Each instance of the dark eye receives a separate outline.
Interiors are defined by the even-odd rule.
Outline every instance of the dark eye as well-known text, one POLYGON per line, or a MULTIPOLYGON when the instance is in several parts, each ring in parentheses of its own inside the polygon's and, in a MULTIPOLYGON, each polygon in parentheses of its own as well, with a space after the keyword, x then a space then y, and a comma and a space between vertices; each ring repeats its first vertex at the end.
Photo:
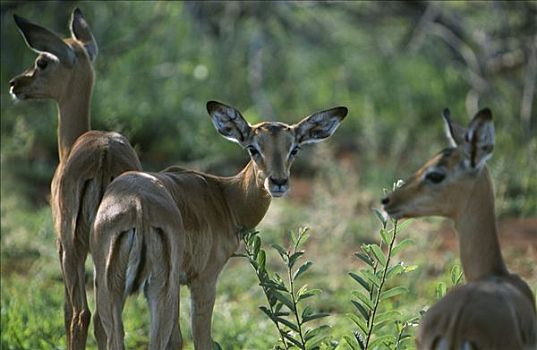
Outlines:
POLYGON ((257 157, 261 154, 260 153, 257 149, 256 147, 252 146, 248 146, 247 149, 251 156, 253 157, 257 157))
POLYGON ((48 61, 43 59, 39 59, 38 61, 37 59, 36 66, 42 70, 43 70, 47 67, 48 63, 48 61))
POLYGON ((433 183, 438 183, 442 182, 445 178, 445 174, 440 172, 434 171, 433 171, 426 174, 425 179, 430 182, 433 183))
POLYGON ((291 155, 292 157, 296 156, 300 148, 301 147, 296 146, 290 153, 290 157, 291 155))

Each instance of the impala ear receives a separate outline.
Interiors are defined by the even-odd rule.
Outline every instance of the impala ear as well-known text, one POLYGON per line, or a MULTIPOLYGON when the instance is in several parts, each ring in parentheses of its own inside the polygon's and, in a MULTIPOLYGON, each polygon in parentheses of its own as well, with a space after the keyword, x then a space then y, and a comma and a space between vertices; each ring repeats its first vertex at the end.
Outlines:
POLYGON ((494 146, 494 127, 492 113, 489 108, 484 108, 476 114, 470 123, 464 138, 464 155, 472 168, 479 169, 483 167, 492 154, 494 146))
POLYGON ((76 60, 75 54, 71 47, 64 42, 61 38, 52 32, 45 28, 21 17, 14 14, 14 20, 28 47, 34 51, 39 53, 46 52, 55 56, 62 62, 70 66, 74 64, 76 60))
POLYGON ((249 144, 251 137, 251 127, 238 110, 234 108, 215 101, 209 101, 207 104, 207 110, 217 131, 224 137, 229 140, 237 143, 244 147, 249 144))
POLYGON ((444 122, 445 129, 445 133, 449 141, 451 147, 456 147, 459 145, 463 144, 466 131, 463 127, 453 122, 451 118, 450 111, 448 108, 445 108, 442 113, 442 115, 444 122))
POLYGON ((80 41, 84 46, 87 53, 91 60, 94 61, 98 53, 98 48, 97 44, 88 24, 79 8, 75 8, 72 13, 70 24, 71 37, 76 40, 80 41))
POLYGON ((347 114, 349 110, 345 107, 336 107, 323 111, 317 112, 312 114, 293 126, 296 132, 296 137, 297 143, 301 144, 314 143, 319 142, 329 137, 333 134, 347 114))

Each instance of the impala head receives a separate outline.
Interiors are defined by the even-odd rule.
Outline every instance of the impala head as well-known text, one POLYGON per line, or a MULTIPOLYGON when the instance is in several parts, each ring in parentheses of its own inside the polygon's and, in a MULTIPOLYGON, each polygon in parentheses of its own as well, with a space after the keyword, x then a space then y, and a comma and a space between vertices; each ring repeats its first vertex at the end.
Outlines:
POLYGON ((62 39, 47 29, 14 14, 14 20, 28 47, 39 54, 34 65, 10 81, 10 94, 17 99, 45 99, 50 98, 60 102, 66 95, 73 94, 69 90, 73 88, 71 84, 87 84, 91 88, 93 81, 93 74, 92 63, 98 52, 97 45, 88 25, 79 9, 75 9, 72 14, 70 24, 71 38, 62 39))
POLYGON ((436 215, 448 217, 455 217, 457 208, 465 208, 464 204, 472 194, 472 189, 476 180, 486 173, 485 166, 486 160, 491 157, 494 144, 494 129, 491 111, 485 107, 474 116, 467 129, 452 123, 447 108, 443 113, 448 138, 451 146, 442 151, 427 162, 399 188, 381 200, 384 208, 389 215, 395 219, 436 215))
POLYGON ((263 182, 264 188, 274 197, 280 197, 286 194, 289 189, 290 168, 302 145, 319 142, 331 136, 348 113, 347 107, 337 107, 327 110, 314 113, 296 124, 290 125, 279 122, 264 122, 251 126, 243 117, 239 111, 232 107, 211 100, 207 105, 207 109, 218 132, 227 139, 239 144, 248 151, 256 170, 258 180, 263 182))

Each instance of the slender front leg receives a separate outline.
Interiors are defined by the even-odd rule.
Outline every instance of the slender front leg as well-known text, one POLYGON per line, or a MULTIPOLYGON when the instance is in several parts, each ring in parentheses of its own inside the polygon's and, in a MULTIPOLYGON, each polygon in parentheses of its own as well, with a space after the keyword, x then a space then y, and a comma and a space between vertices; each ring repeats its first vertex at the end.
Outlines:
POLYGON ((192 310, 191 323, 192 332, 194 343, 195 350, 208 350, 212 349, 211 327, 212 314, 215 301, 217 275, 212 276, 200 276, 190 283, 191 297, 191 306, 192 310))

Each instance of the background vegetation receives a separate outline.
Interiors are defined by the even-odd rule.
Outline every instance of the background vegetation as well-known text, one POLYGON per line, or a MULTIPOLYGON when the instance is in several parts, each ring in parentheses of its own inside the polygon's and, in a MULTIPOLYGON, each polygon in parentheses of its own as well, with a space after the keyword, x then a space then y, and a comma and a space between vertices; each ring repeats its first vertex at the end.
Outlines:
MULTIPOLYGON (((537 288, 537 153, 535 88, 537 76, 537 4, 533 2, 166 2, 1 1, 1 27, 1 345, 2 349, 64 349, 62 306, 63 292, 48 204, 49 186, 57 161, 55 106, 52 102, 13 103, 9 95, 8 80, 34 63, 35 56, 25 45, 12 20, 13 12, 66 35, 69 15, 75 6, 81 7, 101 48, 95 65, 97 76, 92 105, 92 128, 120 131, 135 145, 146 170, 158 170, 175 163, 223 175, 234 174, 248 160, 245 152, 216 135, 205 110, 206 100, 215 99, 239 108, 251 123, 263 120, 296 121, 313 111, 344 104, 351 112, 331 141, 303 150, 293 169, 292 192, 288 198, 274 201, 259 229, 264 244, 287 245, 287 231, 309 225, 311 237, 305 245, 307 259, 314 262, 303 282, 324 292, 315 297, 315 310, 332 314, 322 320, 331 326, 329 347, 348 348, 344 340, 357 326, 344 315, 353 311, 352 292, 357 283, 347 274, 364 267, 353 255, 363 243, 378 242, 378 223, 373 213, 384 188, 390 188, 394 180, 408 176, 421 163, 446 145, 439 113, 448 106, 457 120, 464 124, 480 107, 489 106, 494 112, 497 138, 494 156, 489 163, 495 180, 502 246, 509 266, 537 288)), ((265 302, 255 274, 244 259, 232 259, 221 278, 213 323, 214 337, 224 349, 267 349, 277 342, 278 331, 257 307, 265 302)), ((387 306, 415 316, 434 301, 437 285, 451 286, 450 275, 458 255, 454 235, 443 220, 421 220, 411 223, 398 237, 413 238, 413 244, 401 252, 400 260, 417 267, 401 281, 409 291, 390 299, 387 306)), ((130 301, 126 316, 128 348, 144 348, 147 341, 148 314, 142 297, 130 301)), ((181 321, 187 348, 191 348, 188 321, 188 292, 184 289, 181 321)), ((267 249, 267 268, 280 269, 272 261, 280 259, 274 249, 267 249)))

